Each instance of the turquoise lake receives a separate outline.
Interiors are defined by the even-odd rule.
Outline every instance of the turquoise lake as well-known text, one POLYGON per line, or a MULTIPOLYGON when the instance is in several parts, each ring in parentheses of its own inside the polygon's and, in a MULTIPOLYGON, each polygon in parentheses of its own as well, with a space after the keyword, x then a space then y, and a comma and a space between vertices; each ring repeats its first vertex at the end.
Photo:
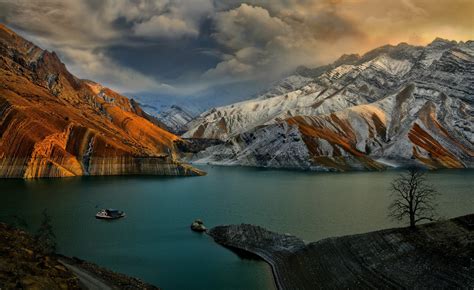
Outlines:
MULTIPOLYGON (((42 210, 46 208, 52 218, 60 252, 66 255, 80 257, 119 272, 135 276, 165 289, 274 289, 274 284, 270 268, 263 261, 242 259, 232 252, 218 245, 210 237, 190 231, 189 226, 195 218, 201 218, 208 227, 233 223, 248 223, 257 224, 281 233, 290 233, 311 242, 328 237, 367 232, 401 225, 387 219, 387 207, 390 201, 389 183, 400 171, 373 172, 327 173, 256 169, 237 167, 221 167, 201 166, 209 175, 202 177, 91 177, 36 180, 0 180, 0 220, 8 220, 11 215, 20 215, 26 219, 33 231, 38 224, 42 210), (128 214, 126 218, 110 222, 94 219, 95 212, 104 207, 120 208, 128 214)), ((448 218, 474 212, 474 170, 443 170, 428 173, 427 178, 441 193, 438 199, 440 216, 448 218)))

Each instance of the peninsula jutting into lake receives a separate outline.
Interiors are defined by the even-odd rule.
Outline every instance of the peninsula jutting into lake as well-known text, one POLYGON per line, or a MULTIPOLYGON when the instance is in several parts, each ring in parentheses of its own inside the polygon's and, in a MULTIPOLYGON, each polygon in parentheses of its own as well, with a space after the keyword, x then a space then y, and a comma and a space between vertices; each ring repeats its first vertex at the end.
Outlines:
POLYGON ((246 251, 258 256, 271 265, 278 289, 352 288, 416 288, 423 287, 434 288, 439 287, 443 288, 455 286, 461 288, 474 286, 474 250, 472 246, 474 239, 474 214, 421 226, 415 231, 403 228, 386 230, 357 235, 326 239, 308 244, 291 235, 274 233, 258 226, 245 224, 213 227, 209 233, 216 242, 230 248, 246 251))
POLYGON ((344 288, 352 289, 473 288, 474 138, 474 2, 461 0, 397 0, 381 2, 377 0, 220 0, 102 0, 1 0, 0 13, 0 289, 299 289, 344 288))

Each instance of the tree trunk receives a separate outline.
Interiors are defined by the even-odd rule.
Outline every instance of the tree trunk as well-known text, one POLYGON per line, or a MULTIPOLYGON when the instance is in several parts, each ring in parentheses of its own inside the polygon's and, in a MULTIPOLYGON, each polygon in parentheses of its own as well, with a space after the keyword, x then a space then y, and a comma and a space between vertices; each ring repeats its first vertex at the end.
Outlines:
POLYGON ((410 228, 415 228, 415 215, 414 213, 410 213, 410 228))

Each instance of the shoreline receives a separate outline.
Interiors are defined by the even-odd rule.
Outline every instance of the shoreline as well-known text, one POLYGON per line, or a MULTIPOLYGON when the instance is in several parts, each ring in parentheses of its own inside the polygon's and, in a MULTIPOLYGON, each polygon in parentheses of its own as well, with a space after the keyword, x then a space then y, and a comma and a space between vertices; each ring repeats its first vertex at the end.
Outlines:
POLYGON ((99 285, 104 285, 112 289, 118 288, 119 289, 137 289, 158 290, 161 289, 138 278, 110 270, 110 269, 97 265, 97 264, 74 257, 65 256, 61 254, 56 254, 58 261, 76 275, 82 283, 91 281, 97 285, 98 283, 100 289, 104 289, 104 287, 99 285))
POLYGON ((109 270, 109 269, 87 261, 74 257, 70 257, 55 253, 45 253, 39 249, 32 235, 23 230, 14 227, 5 223, 0 222, 0 289, 26 288, 43 289, 147 289, 154 290, 159 288, 134 277, 109 270))
POLYGON ((245 224, 213 227, 208 233, 216 242, 226 247, 246 251, 259 257, 271 267, 277 289, 351 288, 372 288, 389 287, 398 288, 435 287, 474 287, 474 250, 471 245, 474 241, 474 213, 444 221, 420 225, 413 231, 407 228, 394 228, 361 234, 330 238, 306 244, 301 240, 293 236, 278 234, 257 226, 245 224))
POLYGON ((280 274, 277 269, 276 264, 268 257, 264 255, 260 256, 258 256, 270 266, 273 275, 273 279, 275 286, 276 289, 283 289, 282 281, 281 278, 280 274))
MULTIPOLYGON (((197 168, 202 167, 204 168, 209 167, 214 167, 244 169, 252 169, 258 171, 279 171, 284 172, 305 173, 312 174, 310 173, 325 174, 346 174, 369 173, 399 172, 406 171, 410 167, 388 167, 384 169, 378 170, 356 169, 348 170, 344 171, 338 170, 328 170, 312 169, 293 167, 276 167, 258 166, 252 165, 230 164, 217 164, 211 163, 190 161, 185 159, 184 161, 188 164, 197 168)), ((428 173, 448 172, 465 171, 474 171, 474 167, 466 167, 464 168, 425 168, 428 173)))

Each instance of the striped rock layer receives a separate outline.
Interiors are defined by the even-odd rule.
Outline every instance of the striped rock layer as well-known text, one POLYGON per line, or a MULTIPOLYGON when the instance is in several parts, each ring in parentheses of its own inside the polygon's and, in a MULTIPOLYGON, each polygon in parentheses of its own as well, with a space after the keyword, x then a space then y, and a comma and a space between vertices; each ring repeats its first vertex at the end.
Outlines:
POLYGON ((4 26, 0 24, 0 177, 15 178, 57 177, 88 175, 153 174, 162 175, 198 175, 202 172, 177 161, 177 151, 174 144, 180 138, 160 128, 157 121, 143 112, 136 103, 111 90, 91 81, 81 80, 70 74, 54 52, 43 50, 19 36, 4 26))
POLYGON ((362 56, 354 55, 342 57, 333 64, 315 69, 300 68, 297 72, 301 75, 290 76, 275 88, 255 99, 213 109, 203 114, 188 125, 190 129, 182 136, 197 138, 219 138, 227 143, 212 147, 192 157, 193 162, 229 165, 240 165, 325 170, 380 169, 391 167, 419 165, 431 168, 473 168, 474 161, 474 42, 454 42, 437 39, 426 47, 411 46, 407 44, 380 47, 362 56), (288 82, 298 84, 291 87, 288 82))

